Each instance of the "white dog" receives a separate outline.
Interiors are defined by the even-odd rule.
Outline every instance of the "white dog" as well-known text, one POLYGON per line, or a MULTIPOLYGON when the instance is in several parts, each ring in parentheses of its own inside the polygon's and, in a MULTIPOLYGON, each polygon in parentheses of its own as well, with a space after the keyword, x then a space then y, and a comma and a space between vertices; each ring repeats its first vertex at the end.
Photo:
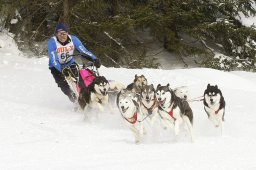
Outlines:
POLYGON ((139 108, 138 97, 135 93, 125 89, 123 90, 122 90, 118 93, 116 102, 122 117, 127 125, 132 131, 134 135, 135 139, 136 144, 137 143, 141 142, 142 137, 144 134, 144 130, 145 130, 142 122, 140 121, 143 117, 143 116, 140 112, 139 108))
POLYGON ((176 96, 184 100, 188 100, 189 98, 189 91, 187 86, 181 86, 179 87, 178 87, 173 90, 176 96))

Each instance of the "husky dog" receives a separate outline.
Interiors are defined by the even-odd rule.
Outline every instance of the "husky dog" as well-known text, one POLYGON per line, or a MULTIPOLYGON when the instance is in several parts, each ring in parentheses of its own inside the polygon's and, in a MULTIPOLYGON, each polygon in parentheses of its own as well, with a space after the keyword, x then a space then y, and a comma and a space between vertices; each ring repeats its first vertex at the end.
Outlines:
POLYGON ((189 95, 188 88, 187 86, 180 86, 182 87, 178 87, 173 90, 176 96, 184 100, 188 100, 189 95))
POLYGON ((138 77, 136 73, 135 77, 134 82, 128 85, 126 89, 129 90, 130 90, 134 92, 139 94, 140 92, 141 94, 141 90, 143 86, 148 84, 147 80, 144 75, 139 76, 138 77))
POLYGON ((126 88, 125 85, 120 82, 113 80, 108 80, 109 84, 110 85, 109 90, 113 92, 120 92, 121 90, 126 88))
POLYGON ((180 125, 184 124, 187 128, 191 138, 192 143, 193 141, 192 125, 193 123, 193 113, 187 101, 183 100, 176 96, 172 90, 170 88, 168 83, 167 86, 161 86, 160 83, 157 87, 156 92, 156 97, 158 101, 159 105, 158 113, 162 121, 167 127, 172 125, 173 123, 174 125, 174 130, 176 137, 179 133, 180 125))
POLYGON ((125 90, 122 90, 118 93, 116 103, 119 110, 128 127, 131 129, 135 137, 135 142, 138 143, 140 142, 144 133, 144 128, 143 123, 138 120, 141 120, 142 118, 142 114, 140 113, 138 99, 137 94, 129 90, 123 89, 125 90))
POLYGON ((140 110, 143 115, 145 120, 148 116, 150 119, 151 126, 154 123, 155 119, 158 114, 158 103, 155 94, 155 90, 153 84, 149 85, 146 85, 142 87, 140 97, 140 110))
POLYGON ((110 108, 109 101, 108 91, 109 89, 109 84, 105 77, 103 76, 97 76, 93 81, 88 87, 88 88, 85 87, 81 89, 78 99, 79 104, 81 108, 82 109, 84 110, 89 106, 93 108, 98 108, 102 113, 104 110, 104 106, 109 105, 110 108))
POLYGON ((204 109, 206 112, 208 116, 208 117, 213 123, 216 127, 219 127, 219 125, 222 129, 222 121, 224 121, 225 107, 225 101, 221 91, 218 87, 217 85, 213 86, 212 87, 209 83, 207 86, 207 88, 204 92, 204 109))

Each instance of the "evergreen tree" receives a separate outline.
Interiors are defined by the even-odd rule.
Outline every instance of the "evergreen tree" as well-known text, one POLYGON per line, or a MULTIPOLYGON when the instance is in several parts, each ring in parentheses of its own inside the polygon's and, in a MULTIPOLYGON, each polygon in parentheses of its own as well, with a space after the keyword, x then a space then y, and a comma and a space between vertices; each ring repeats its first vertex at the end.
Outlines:
POLYGON ((143 38, 142 34, 149 31, 153 41, 157 41, 161 42, 163 47, 168 50, 177 54, 181 57, 187 57, 195 55, 203 56, 204 60, 203 65, 215 68, 231 70, 235 69, 239 66, 243 69, 255 70, 256 40, 256 32, 254 27, 245 27, 240 22, 238 16, 242 13, 246 16, 255 15, 255 9, 252 7, 256 0, 158 0, 129 0, 125 1, 117 0, 41 0, 34 1, 24 0, 19 1, 9 0, 0 0, 1 2, 1 20, 3 25, 16 34, 16 39, 23 44, 26 42, 31 46, 32 42, 42 41, 46 40, 54 33, 55 25, 59 22, 64 21, 69 24, 70 32, 77 35, 86 45, 86 46, 102 59, 103 63, 108 66, 120 66, 141 68, 142 67, 157 67, 157 64, 151 64, 155 59, 147 57, 147 43, 143 38), (10 21, 15 18, 19 21, 17 24, 10 24, 10 21), (214 56, 216 52, 224 55, 218 57, 214 56))

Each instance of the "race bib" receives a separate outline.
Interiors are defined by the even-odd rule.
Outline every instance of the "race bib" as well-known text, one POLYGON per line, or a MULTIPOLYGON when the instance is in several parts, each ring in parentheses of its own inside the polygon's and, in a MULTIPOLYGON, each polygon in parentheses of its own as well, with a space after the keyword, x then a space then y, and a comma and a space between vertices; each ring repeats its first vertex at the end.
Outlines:
POLYGON ((57 54, 60 64, 64 64, 69 62, 72 58, 71 54, 72 56, 74 52, 74 45, 72 41, 71 37, 69 37, 71 41, 72 42, 70 42, 64 46, 59 43, 55 37, 55 40, 57 48, 56 53, 57 51, 57 54))

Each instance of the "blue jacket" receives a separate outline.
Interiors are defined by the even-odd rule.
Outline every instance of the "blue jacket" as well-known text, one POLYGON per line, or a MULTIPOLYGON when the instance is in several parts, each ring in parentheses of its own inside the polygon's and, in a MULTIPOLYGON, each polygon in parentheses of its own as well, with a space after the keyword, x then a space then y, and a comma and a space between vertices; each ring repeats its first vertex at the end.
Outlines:
POLYGON ((74 49, 78 50, 86 59, 94 61, 98 58, 95 55, 85 48, 85 47, 77 37, 73 35, 68 35, 69 39, 71 39, 71 41, 74 44, 67 48, 67 47, 60 44, 55 36, 49 39, 48 41, 48 45, 49 63, 49 68, 55 67, 57 70, 61 71, 63 67, 68 66, 69 66, 75 62, 75 60, 72 55, 71 57, 69 54, 70 54, 68 50, 72 50, 71 56, 73 53, 74 49), (60 54, 61 53, 60 50, 63 50, 63 53, 61 54, 61 58, 59 55, 58 57, 57 50, 60 54), (62 54, 64 54, 65 61, 62 57, 62 54), (57 47, 58 45, 58 49, 57 47))

